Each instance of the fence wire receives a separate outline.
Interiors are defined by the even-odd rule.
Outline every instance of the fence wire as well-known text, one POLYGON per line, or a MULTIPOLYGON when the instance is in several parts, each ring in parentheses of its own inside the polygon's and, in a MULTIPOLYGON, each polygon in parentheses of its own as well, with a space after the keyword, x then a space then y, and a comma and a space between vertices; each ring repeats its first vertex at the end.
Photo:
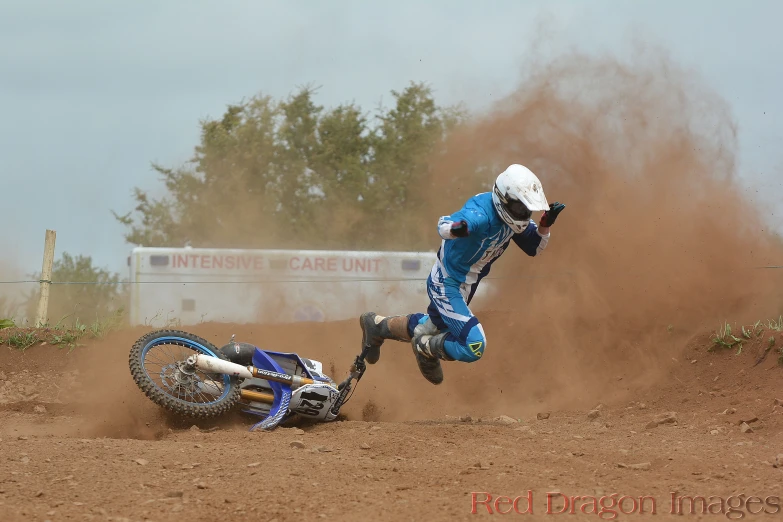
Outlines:
MULTIPOLYGON (((426 278, 344 278, 318 278, 316 279, 267 279, 249 280, 245 279, 229 280, 202 280, 180 281, 123 281, 109 282, 87 281, 60 281, 38 280, 20 280, 0 281, 0 285, 25 284, 34 284, 47 283, 53 285, 112 285, 187 284, 254 284, 277 283, 324 283, 347 282, 406 282, 426 281, 426 278)), ((550 272, 546 275, 515 276, 511 277, 503 276, 487 276, 481 280, 514 280, 547 278, 553 275, 572 275, 571 271, 565 272, 550 272)), ((748 267, 752 269, 782 269, 783 265, 770 265, 766 266, 748 267)))

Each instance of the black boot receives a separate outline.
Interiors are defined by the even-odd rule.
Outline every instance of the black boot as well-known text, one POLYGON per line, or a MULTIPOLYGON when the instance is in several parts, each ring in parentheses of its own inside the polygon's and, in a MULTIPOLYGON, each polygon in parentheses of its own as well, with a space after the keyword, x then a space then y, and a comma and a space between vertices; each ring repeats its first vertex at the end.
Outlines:
POLYGON ((388 317, 380 316, 373 312, 366 312, 360 316, 360 323, 363 333, 362 348, 368 348, 365 360, 368 364, 373 364, 377 363, 380 357, 380 349, 385 339, 407 342, 411 340, 408 331, 408 316, 394 316, 388 317))
POLYGON ((414 331, 414 336, 411 342, 414 354, 421 373, 431 383, 437 385, 443 382, 443 373, 440 360, 452 361, 454 360, 445 353, 444 343, 448 332, 437 333, 438 331, 429 320, 423 325, 418 325, 414 331))

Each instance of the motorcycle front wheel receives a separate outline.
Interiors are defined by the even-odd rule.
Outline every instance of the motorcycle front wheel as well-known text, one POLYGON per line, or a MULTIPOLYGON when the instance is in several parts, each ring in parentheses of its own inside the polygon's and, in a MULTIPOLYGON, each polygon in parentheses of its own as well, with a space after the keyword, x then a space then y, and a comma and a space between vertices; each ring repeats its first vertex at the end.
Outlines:
POLYGON ((199 369, 190 370, 183 365, 188 356, 198 353, 226 360, 228 359, 209 341, 187 332, 167 329, 154 331, 144 335, 135 342, 130 351, 129 364, 131 374, 136 384, 152 402, 175 414, 185 417, 206 419, 220 416, 226 414, 236 406, 240 398, 239 378, 227 375, 206 373, 199 369))

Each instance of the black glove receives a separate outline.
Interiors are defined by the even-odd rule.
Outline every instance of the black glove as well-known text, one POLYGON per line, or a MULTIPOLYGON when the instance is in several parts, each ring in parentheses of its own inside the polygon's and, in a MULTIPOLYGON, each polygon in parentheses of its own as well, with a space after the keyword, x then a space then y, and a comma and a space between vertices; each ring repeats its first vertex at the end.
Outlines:
POLYGON ((458 222, 452 223, 451 228, 451 232, 454 236, 459 237, 465 237, 469 234, 467 221, 463 220, 458 222))
POLYGON ((543 214, 539 222, 539 226, 544 227, 549 227, 553 225, 556 219, 559 214, 565 207, 565 205, 558 202, 554 202, 556 203, 550 204, 550 209, 543 214))

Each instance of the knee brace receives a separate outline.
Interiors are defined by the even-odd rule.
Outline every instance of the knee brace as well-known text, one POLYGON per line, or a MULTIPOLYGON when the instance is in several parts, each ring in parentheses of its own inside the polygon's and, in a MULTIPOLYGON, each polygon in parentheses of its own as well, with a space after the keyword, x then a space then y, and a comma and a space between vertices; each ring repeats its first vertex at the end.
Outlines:
POLYGON ((445 344, 445 349, 449 356, 456 360, 464 362, 474 362, 480 359, 484 352, 486 345, 486 338, 481 324, 475 324, 469 331, 464 343, 452 335, 449 336, 445 344))

